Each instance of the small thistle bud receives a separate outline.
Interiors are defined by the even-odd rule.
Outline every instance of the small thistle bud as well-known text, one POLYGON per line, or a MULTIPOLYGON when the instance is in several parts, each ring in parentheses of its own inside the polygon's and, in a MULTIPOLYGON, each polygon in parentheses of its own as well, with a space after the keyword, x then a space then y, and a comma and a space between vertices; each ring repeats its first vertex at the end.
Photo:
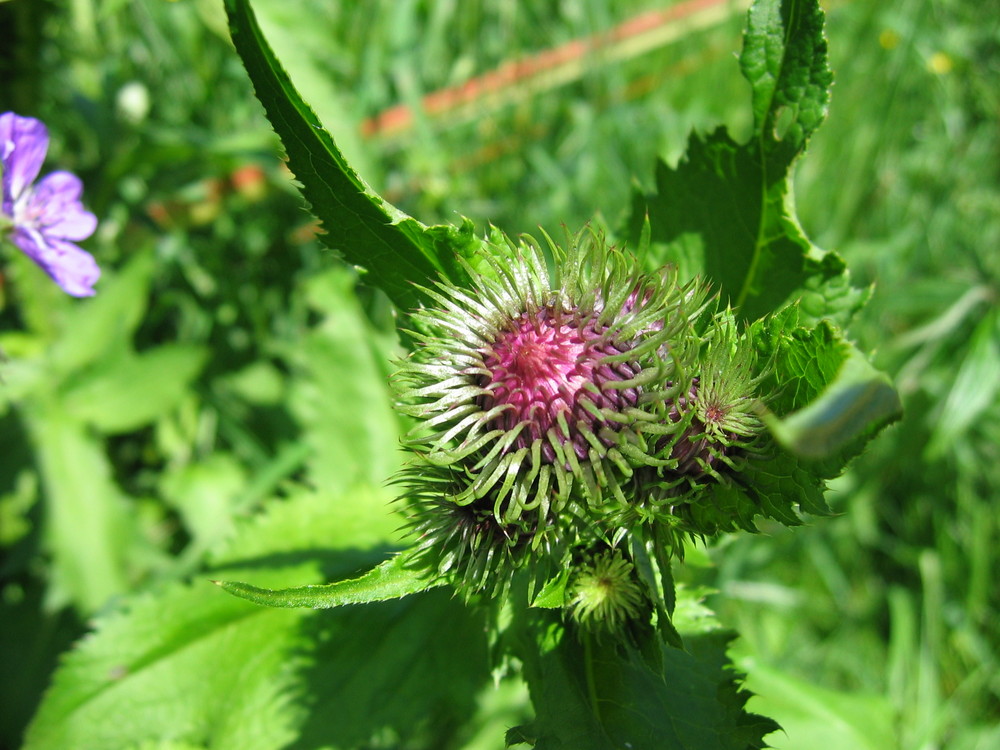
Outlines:
POLYGON ((675 442, 672 455, 679 461, 676 472, 697 478, 708 473, 719 479, 716 468, 720 462, 734 467, 732 457, 749 448, 754 439, 763 430, 759 415, 761 401, 757 394, 763 375, 754 375, 755 359, 749 346, 737 338, 731 313, 718 316, 709 335, 705 353, 701 358, 698 376, 692 378, 689 393, 675 402, 675 408, 671 413, 671 420, 681 421, 683 412, 689 412, 690 418, 684 434, 675 442))
POLYGON ((582 626, 590 630, 618 632, 627 621, 638 618, 648 606, 644 590, 634 576, 634 566, 618 551, 604 551, 596 555, 576 573, 570 585, 569 608, 575 620, 582 626))
MULTIPOLYGON (((734 387, 727 386, 730 369, 742 373, 752 362, 740 354, 728 365, 723 348, 734 350, 735 333, 698 334, 707 306, 705 289, 696 282, 680 285, 672 268, 645 274, 632 257, 610 247, 592 232, 583 232, 561 250, 548 237, 545 249, 529 237, 516 244, 505 238, 492 244, 479 269, 466 266, 471 284, 463 289, 441 282, 425 292, 437 305, 413 312, 415 350, 394 376, 400 410, 418 421, 404 441, 416 458, 400 477, 411 525, 431 565, 467 590, 499 592, 528 560, 561 567, 578 551, 627 531, 634 523, 662 520, 685 489, 721 477, 716 467, 732 465, 732 447, 754 432, 749 373, 734 387), (648 499, 663 506, 646 512, 648 499)), ((715 320, 716 332, 727 327, 715 320)))

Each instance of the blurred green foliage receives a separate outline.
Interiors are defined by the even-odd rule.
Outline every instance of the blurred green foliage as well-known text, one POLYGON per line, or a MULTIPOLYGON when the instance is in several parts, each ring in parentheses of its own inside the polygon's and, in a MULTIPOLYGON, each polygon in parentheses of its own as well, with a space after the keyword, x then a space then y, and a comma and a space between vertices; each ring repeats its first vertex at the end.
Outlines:
MULTIPOLYGON (((211 0, 12 0, 0 4, 0 26, 14 33, 0 51, 0 110, 41 117, 53 133, 50 163, 82 175, 87 205, 103 220, 89 246, 106 270, 93 301, 67 300, 31 263, 4 258, 0 343, 6 355, 0 397, 0 599, 0 747, 17 747, 58 659, 98 612, 114 613, 122 596, 157 590, 183 610, 187 576, 240 556, 222 549, 265 500, 272 515, 289 503, 289 538, 313 539, 291 520, 298 507, 324 502, 380 514, 378 535, 339 538, 334 520, 329 545, 393 542, 380 484, 398 467, 396 422, 385 385, 396 344, 390 305, 314 240, 312 224, 276 155, 276 143, 226 36, 222 5, 211 0)), ((1000 478, 999 319, 1000 263, 1000 21, 987 4, 966 0, 844 0, 830 4, 828 33, 836 82, 830 112, 797 176, 796 207, 809 237, 845 256, 857 282, 874 284, 872 300, 851 327, 861 344, 897 380, 907 413, 837 484, 828 499, 841 516, 793 531, 766 525, 761 536, 724 539, 678 574, 686 583, 720 590, 712 606, 743 635, 733 648, 758 695, 749 706, 786 726, 769 740, 777 747, 986 749, 1000 745, 1000 600, 997 587, 1000 478)), ((591 56, 567 84, 448 114, 420 114, 421 97, 517 58, 604 30, 658 4, 647 0, 514 3, 257 1, 255 7, 280 59, 365 180, 425 224, 456 220, 456 210, 512 233, 595 221, 617 227, 634 181, 649 189, 656 155, 676 160, 692 127, 749 133, 749 94, 731 60, 743 22, 742 4, 648 53, 617 61, 591 56), (390 135, 361 136, 360 122, 402 102, 413 108, 412 126, 390 135)), ((492 747, 503 728, 519 722, 523 695, 508 685, 498 698, 479 698, 482 734, 448 736, 455 746, 492 747)), ((352 742, 377 730, 375 725, 343 729, 352 742)), ((128 660, 112 653, 109 670, 128 660)), ((383 727, 380 747, 395 741, 383 727)))

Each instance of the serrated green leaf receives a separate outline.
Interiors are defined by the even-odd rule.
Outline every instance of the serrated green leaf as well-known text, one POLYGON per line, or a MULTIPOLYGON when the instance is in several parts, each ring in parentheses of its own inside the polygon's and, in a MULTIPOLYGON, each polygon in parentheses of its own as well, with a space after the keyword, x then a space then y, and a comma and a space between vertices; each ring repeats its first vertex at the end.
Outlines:
POLYGON ((754 321, 804 293, 823 295, 826 285, 833 287, 840 305, 831 309, 833 313, 852 313, 859 302, 857 295, 844 295, 845 264, 837 255, 816 249, 802 234, 786 209, 788 184, 783 174, 779 182, 769 185, 758 154, 751 146, 737 144, 721 129, 705 137, 692 133, 684 159, 674 168, 661 161, 656 168, 656 193, 636 196, 628 234, 634 240, 641 228, 637 222, 649 212, 652 233, 650 257, 655 264, 683 261, 689 275, 700 274, 711 280, 724 302, 733 305, 741 319, 754 321))
POLYGON ((767 405, 772 414, 765 417, 765 422, 782 447, 796 456, 806 459, 829 459, 820 471, 822 476, 836 476, 849 459, 858 453, 865 442, 901 415, 901 402, 888 376, 876 370, 858 350, 826 321, 810 328, 800 325, 801 312, 797 306, 789 306, 773 316, 752 326, 747 335, 755 343, 762 360, 770 362, 773 372, 772 388, 776 389, 767 405))
POLYGON ((380 564, 362 576, 322 585, 309 585, 276 590, 262 588, 239 582, 215 581, 224 591, 262 606, 289 608, 327 609, 346 605, 386 601, 417 593, 443 585, 444 580, 428 577, 426 570, 413 568, 408 555, 400 554, 380 564))
POLYGON ((207 352, 203 347, 186 344, 166 344, 138 354, 126 351, 118 356, 106 358, 63 391, 62 400, 68 413, 106 434, 114 434, 138 429, 170 411, 179 403, 207 358, 207 352))
POLYGON ((802 521, 797 512, 798 508, 815 515, 829 515, 829 510, 823 498, 827 474, 818 467, 808 464, 772 443, 761 447, 760 453, 747 457, 737 479, 718 483, 707 489, 703 499, 687 509, 695 527, 713 532, 742 530, 757 532, 755 518, 761 515, 778 521, 787 526, 801 525, 802 521))
MULTIPOLYGON (((729 487, 728 491, 748 496, 752 499, 751 508, 756 508, 765 515, 788 526, 795 526, 803 523, 795 511, 796 505, 804 511, 816 515, 830 515, 830 510, 824 499, 825 481, 839 474, 843 468, 843 462, 834 469, 827 469, 806 461, 786 451, 777 449, 760 459, 749 461, 742 474, 743 484, 742 488, 729 487)), ((723 493, 721 487, 717 497, 723 493)))
POLYGON ((309 106, 302 100, 264 38, 248 0, 226 0, 232 39, 271 122, 283 143, 290 167, 302 185, 302 192, 326 232, 320 238, 349 262, 368 270, 368 282, 381 288, 403 311, 416 307, 420 299, 416 283, 426 283, 440 273, 455 283, 466 277, 457 259, 474 251, 478 244, 468 221, 460 228, 449 226, 427 227, 385 201, 356 174, 309 106))
POLYGON ((827 384, 818 398, 801 409, 781 418, 770 417, 765 420, 768 428, 782 446, 796 455, 813 459, 830 457, 867 435, 872 435, 887 424, 899 418, 902 412, 901 402, 887 375, 874 369, 858 351, 852 347, 833 380, 827 384))
POLYGON ((815 321, 825 316, 844 323, 864 302, 865 292, 851 288, 845 265, 838 255, 819 249, 808 240, 795 218, 789 173, 793 162, 825 115, 831 76, 827 65, 822 13, 816 0, 757 0, 751 8, 741 63, 752 90, 755 119, 755 135, 745 144, 736 143, 722 128, 706 136, 691 134, 685 155, 674 168, 660 161, 655 174, 655 193, 635 194, 626 232, 631 245, 640 247, 648 215, 650 244, 649 264, 676 263, 685 276, 702 275, 718 290, 723 304, 732 305, 742 320, 753 321, 796 299, 805 298, 815 321))
MULTIPOLYGON (((260 607, 225 594, 202 580, 189 585, 174 584, 127 602, 120 611, 98 617, 93 632, 65 657, 25 738, 27 750, 137 747, 170 743, 247 750, 279 749, 297 742, 302 747, 357 747, 405 739, 426 747, 449 746, 455 726, 474 710, 475 693, 489 680, 483 619, 444 591, 366 607, 324 612, 260 607)), ((277 586, 346 575, 384 553, 370 548, 385 538, 392 524, 372 517, 373 506, 384 503, 384 492, 369 490, 340 498, 299 491, 290 500, 273 502, 266 516, 249 521, 216 563, 216 575, 235 572, 277 586)))
POLYGON ((766 386, 768 410, 780 416, 805 407, 832 381, 851 349, 834 326, 822 322, 814 326, 805 326, 799 305, 789 305, 768 318, 755 322, 745 335, 757 350, 760 361, 769 363, 772 377, 766 386))
POLYGON ((764 152, 771 154, 778 151, 776 162, 780 168, 785 168, 804 147, 808 138, 825 119, 833 77, 827 61, 827 43, 823 33, 824 15, 816 0, 759 0, 750 7, 740 62, 744 75, 751 85, 755 135, 760 141, 764 152))
MULTIPOLYGON (((344 493, 306 489, 293 484, 282 489, 290 495, 287 501, 272 501, 264 515, 242 524, 238 534, 229 545, 217 550, 209 561, 211 574, 216 578, 233 578, 226 570, 243 568, 242 560, 292 553, 306 548, 310 540, 316 540, 311 547, 320 558, 330 550, 350 550, 386 549, 397 542, 399 519, 386 510, 393 497, 384 488, 368 485, 359 485, 344 493), (288 527, 287 538, 276 538, 273 524, 280 522, 288 527), (318 526, 314 535, 312 528, 318 526)), ((364 553, 355 568, 339 570, 341 574, 355 573, 385 558, 385 554, 364 553)), ((283 573, 275 582, 266 576, 253 578, 254 583, 263 586, 293 585, 301 582, 291 581, 283 573)), ((223 595, 217 590, 213 590, 218 597, 223 595)))
POLYGON ((686 650, 661 645, 660 670, 650 669, 650 661, 639 650, 612 640, 604 641, 564 630, 556 614, 534 610, 531 619, 518 624, 516 654, 521 657, 536 713, 535 721, 508 733, 507 743, 533 742, 536 750, 567 748, 578 750, 608 750, 628 747, 634 750, 742 750, 760 746, 761 738, 778 727, 772 721, 743 711, 749 693, 742 691, 725 655, 730 636, 720 631, 685 636, 686 650))

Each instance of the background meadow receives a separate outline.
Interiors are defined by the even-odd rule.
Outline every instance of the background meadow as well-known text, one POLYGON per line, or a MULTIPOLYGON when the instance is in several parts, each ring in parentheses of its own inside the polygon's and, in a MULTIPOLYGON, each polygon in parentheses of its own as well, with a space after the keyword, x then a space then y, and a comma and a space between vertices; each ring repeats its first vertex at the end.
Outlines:
MULTIPOLYGON (((0 286, 0 556, 0 747, 20 747, 61 656, 95 625, 126 640, 183 626, 187 592, 204 592, 213 570, 239 568, 252 550, 266 550, 290 581, 343 574, 377 557, 397 540, 386 479, 400 466, 399 433, 386 384, 397 349, 391 306, 319 243, 227 33, 220 1, 9 0, 0 3, 0 109, 44 119, 54 137, 47 168, 76 171, 101 225, 87 245, 105 269, 95 299, 70 300, 24 258, 7 254, 0 286), (117 615, 132 612, 130 631, 117 615)), ((988 750, 1000 746, 1000 519, 995 503, 1000 491, 1000 17, 973 0, 841 0, 827 4, 831 62, 837 78, 829 114, 797 170, 796 204, 805 231, 821 246, 838 250, 873 296, 850 331, 898 385, 907 411, 829 491, 836 515, 793 530, 762 523, 761 535, 720 538, 677 572, 683 582, 716 590, 708 602, 741 635, 732 652, 756 694, 749 708, 775 718, 786 730, 769 738, 776 748, 988 750)), ((655 156, 677 159, 691 128, 749 131, 748 92, 735 63, 745 5, 726 2, 685 4, 652 36, 625 37, 599 53, 456 98, 441 95, 482 74, 609 29, 669 2, 569 0, 527 3, 254 1, 274 50, 356 168, 383 195, 426 224, 469 216, 482 232, 490 221, 509 233, 594 223, 618 227, 634 182, 650 185, 655 156)), ((274 655, 237 654, 204 689, 206 696, 233 690, 233 721, 260 713, 260 727, 225 728, 195 744, 148 744, 141 747, 321 747, 330 742, 323 701, 365 718, 338 730, 336 747, 488 747, 528 709, 520 684, 462 697, 475 727, 438 739, 459 717, 438 715, 420 738, 406 737, 423 692, 463 692, 446 670, 448 651, 421 652, 425 634, 415 630, 370 657, 364 644, 308 654, 312 704, 264 679, 274 655), (411 717, 377 709, 388 684, 395 709, 413 700, 411 717), (352 677, 331 693, 324 671, 352 677), (399 683, 398 663, 414 664, 410 680, 399 683)), ((69 670, 32 726, 29 747, 86 747, 128 703, 75 685, 69 670)), ((212 650, 193 641, 189 652, 135 677, 185 686, 185 670, 212 650)), ((164 726, 188 723, 203 694, 178 688, 158 709, 164 726)), ((351 615, 333 621, 303 620, 300 639, 351 638, 351 615)), ((446 626, 457 602, 429 594, 425 606, 446 626)), ((246 625, 281 635, 281 612, 246 625)), ((391 634, 395 610, 384 609, 377 626, 391 634)), ((239 629, 212 635, 240 642, 239 629)))

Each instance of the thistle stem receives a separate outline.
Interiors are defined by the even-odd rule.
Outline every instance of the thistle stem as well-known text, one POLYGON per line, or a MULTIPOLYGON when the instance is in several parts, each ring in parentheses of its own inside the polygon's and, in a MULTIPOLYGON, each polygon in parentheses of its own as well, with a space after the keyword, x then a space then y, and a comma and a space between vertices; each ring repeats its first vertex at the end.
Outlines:
POLYGON ((596 682, 594 673, 593 634, 584 630, 581 634, 583 638, 584 655, 584 666, 588 697, 590 703, 595 717, 597 718, 599 724, 601 724, 601 713, 596 690, 596 682))

